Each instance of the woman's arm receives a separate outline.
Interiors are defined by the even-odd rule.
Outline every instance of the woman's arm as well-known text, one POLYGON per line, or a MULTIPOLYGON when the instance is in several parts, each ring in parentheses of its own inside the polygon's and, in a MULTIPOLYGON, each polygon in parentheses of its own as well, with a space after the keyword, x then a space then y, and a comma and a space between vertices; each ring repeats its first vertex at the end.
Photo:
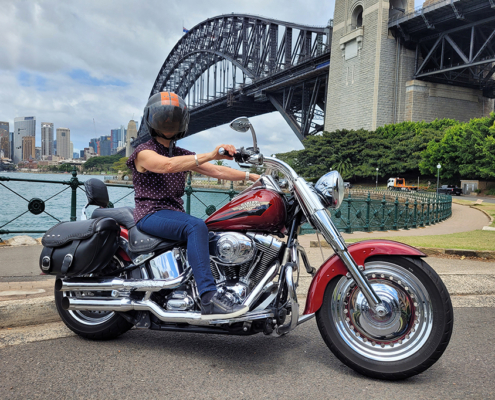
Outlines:
MULTIPOLYGON (((170 158, 168 157, 162 156, 151 150, 141 150, 136 157, 135 163, 136 169, 140 172, 144 172, 148 171, 158 173, 173 173, 192 170, 200 167, 197 167, 195 157, 194 155, 178 156, 170 158)), ((232 160, 232 157, 227 154, 235 154, 235 146, 222 144, 216 147, 212 152, 199 154, 197 156, 199 166, 209 161, 225 159, 228 160, 232 160), (226 155, 217 154, 220 147, 226 148, 226 155)))
MULTIPOLYGON (((246 180, 246 172, 222 166, 206 163, 197 167, 191 169, 194 171, 200 173, 204 175, 219 179, 226 180, 237 181, 246 180)), ((249 173, 249 180, 255 181, 261 177, 257 174, 249 173)))

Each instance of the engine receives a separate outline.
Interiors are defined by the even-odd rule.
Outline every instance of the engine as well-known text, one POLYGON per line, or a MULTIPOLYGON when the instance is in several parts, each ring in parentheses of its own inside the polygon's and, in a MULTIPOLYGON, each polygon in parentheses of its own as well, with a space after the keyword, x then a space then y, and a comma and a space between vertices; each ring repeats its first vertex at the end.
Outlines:
POLYGON ((211 232, 209 245, 210 253, 210 264, 212 273, 216 281, 217 285, 223 285, 227 291, 235 301, 239 303, 243 302, 252 289, 257 285, 266 273, 269 267, 278 259, 285 244, 273 236, 260 234, 248 233, 244 234, 236 232, 211 232))
MULTIPOLYGON (((253 289, 265 275, 267 271, 279 257, 285 246, 285 243, 269 235, 250 233, 243 234, 236 232, 211 232, 209 239, 210 263, 211 270, 219 290, 224 290, 229 297, 238 304, 242 303, 253 289)), ((156 280, 171 280, 176 279, 183 275, 187 264, 186 248, 175 248, 149 260, 148 264, 149 278, 156 280)), ((169 311, 185 311, 193 309, 195 305, 193 290, 189 284, 167 293, 155 293, 152 298, 169 311)))

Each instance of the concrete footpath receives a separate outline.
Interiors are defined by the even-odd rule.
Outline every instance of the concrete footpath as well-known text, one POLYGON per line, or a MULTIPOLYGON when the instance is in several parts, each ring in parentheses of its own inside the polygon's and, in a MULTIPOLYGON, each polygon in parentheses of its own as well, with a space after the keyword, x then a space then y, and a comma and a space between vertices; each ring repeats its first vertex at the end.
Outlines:
MULTIPOLYGON (((41 276, 38 261, 42 247, 38 245, 26 246, 0 247, 0 347, 21 342, 47 339, 71 335, 72 333, 62 325, 54 304, 53 295, 54 276, 41 276), (36 331, 28 327, 36 324, 36 331)), ((442 256, 443 257, 429 257, 425 260, 437 271, 446 285, 452 297, 454 307, 495 307, 495 260, 484 260, 480 259, 442 256)), ((369 239, 376 237, 388 237, 392 240, 399 236, 425 236, 470 231, 480 229, 489 223, 488 217, 480 211, 469 207, 453 204, 453 217, 439 224, 429 227, 404 231, 396 231, 369 233, 358 232, 352 235, 343 235, 347 238, 359 237, 369 239)), ((310 247, 317 242, 316 234, 300 236, 300 243, 306 249, 311 265, 317 268, 322 262, 333 254, 332 248, 310 247)), ((312 278, 303 269, 298 290, 300 304, 304 307, 306 293, 312 278)))

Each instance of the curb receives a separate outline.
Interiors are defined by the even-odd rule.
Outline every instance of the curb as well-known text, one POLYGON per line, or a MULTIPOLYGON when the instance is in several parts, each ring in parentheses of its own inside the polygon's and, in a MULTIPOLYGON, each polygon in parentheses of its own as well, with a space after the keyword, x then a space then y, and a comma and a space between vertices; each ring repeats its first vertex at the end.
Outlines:
MULTIPOLYGON (((445 254, 448 255, 455 255, 467 257, 471 257, 489 259, 495 259, 495 251, 479 251, 464 249, 449 249, 437 248, 415 247, 419 250, 430 256, 445 254)), ((319 247, 319 243, 316 241, 310 241, 310 247, 319 247)), ((329 244, 325 242, 321 242, 321 246, 327 248, 331 248, 329 244)))
POLYGON ((30 299, 4 301, 0 302, 0 329, 7 328, 44 324, 52 322, 56 322, 60 320, 55 304, 53 296, 49 297, 45 297, 30 299))

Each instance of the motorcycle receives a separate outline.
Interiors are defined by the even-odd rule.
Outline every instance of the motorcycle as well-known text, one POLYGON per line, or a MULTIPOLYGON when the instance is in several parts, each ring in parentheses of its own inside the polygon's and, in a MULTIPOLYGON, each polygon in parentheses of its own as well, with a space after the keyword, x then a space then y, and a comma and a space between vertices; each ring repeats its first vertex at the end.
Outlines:
POLYGON ((201 317, 199 296, 187 255, 185 243, 171 242, 141 232, 135 225, 131 207, 108 208, 108 192, 103 182, 92 178, 85 183, 88 201, 83 211, 83 217, 89 205, 97 205, 90 219, 56 225, 43 237, 44 248, 40 258, 40 267, 45 273, 57 275, 55 286, 55 304, 62 320, 75 333, 86 338, 98 340, 115 338, 133 327, 154 330, 239 335, 267 334, 286 335, 299 325, 315 317, 318 328, 329 349, 347 366, 369 377, 392 380, 404 379, 425 371, 439 359, 448 345, 453 330, 453 310, 448 291, 438 275, 424 260, 425 254, 410 246, 387 240, 370 240, 347 245, 332 222, 330 212, 342 204, 345 184, 337 171, 324 174, 314 186, 303 179, 286 163, 274 157, 263 157, 258 148, 254 128, 246 117, 240 117, 229 125, 238 132, 252 131, 253 147, 239 149, 233 158, 243 166, 264 166, 275 172, 262 175, 260 179, 206 219, 209 235, 210 265, 218 289, 235 302, 249 307, 249 311, 237 318, 206 320, 201 317), (335 253, 316 270, 310 264, 304 248, 297 242, 300 226, 307 222, 325 238, 335 253), (297 292, 300 267, 313 276, 303 311, 299 307, 297 292), (277 179, 281 173, 286 181, 277 179))

